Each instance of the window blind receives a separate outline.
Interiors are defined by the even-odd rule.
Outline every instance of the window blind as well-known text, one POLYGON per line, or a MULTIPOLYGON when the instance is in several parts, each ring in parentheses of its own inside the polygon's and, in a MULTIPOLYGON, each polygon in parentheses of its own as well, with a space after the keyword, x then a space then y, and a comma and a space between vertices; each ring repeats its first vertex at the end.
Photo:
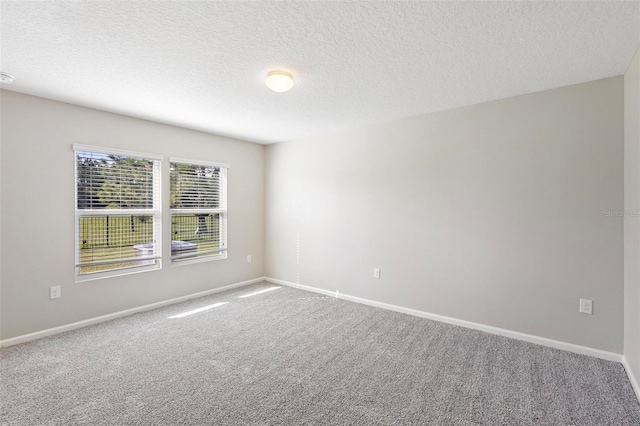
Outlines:
POLYGON ((160 157, 149 155, 74 145, 76 181, 76 265, 77 275, 103 273, 118 269, 148 266, 159 266, 161 247, 160 157))
POLYGON ((170 197, 172 242, 171 247, 171 259, 175 261, 180 260, 215 256, 226 258, 227 244, 227 175, 228 165, 220 163, 203 163, 195 161, 171 159, 170 164, 170 197))

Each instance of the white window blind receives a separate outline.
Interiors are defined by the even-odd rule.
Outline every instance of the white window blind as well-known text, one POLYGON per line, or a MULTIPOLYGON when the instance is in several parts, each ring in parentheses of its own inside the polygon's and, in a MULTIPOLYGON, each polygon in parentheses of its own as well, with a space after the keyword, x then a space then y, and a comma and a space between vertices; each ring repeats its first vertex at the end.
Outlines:
POLYGON ((161 202, 160 177, 161 157, 145 154, 79 145, 74 145, 76 182, 76 244, 75 258, 76 274, 79 279, 110 275, 117 271, 127 268, 157 269, 160 265, 161 249, 161 202))
POLYGON ((175 261, 207 257, 226 258, 227 244, 227 175, 228 165, 220 163, 205 163, 192 160, 170 159, 170 191, 171 225, 172 242, 171 247, 171 259, 175 261))

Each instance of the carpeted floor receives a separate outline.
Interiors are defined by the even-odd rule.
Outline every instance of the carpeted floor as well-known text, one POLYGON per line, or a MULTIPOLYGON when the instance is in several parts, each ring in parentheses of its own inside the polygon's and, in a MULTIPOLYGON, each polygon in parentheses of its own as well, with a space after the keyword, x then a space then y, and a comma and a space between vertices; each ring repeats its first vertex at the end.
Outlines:
POLYGON ((284 287, 243 298, 238 297, 275 286, 264 282, 0 350, 0 424, 6 425, 217 425, 330 424, 506 425, 640 425, 640 407, 621 364, 579 355, 284 287), (221 302, 229 302, 182 318, 168 317, 221 302))

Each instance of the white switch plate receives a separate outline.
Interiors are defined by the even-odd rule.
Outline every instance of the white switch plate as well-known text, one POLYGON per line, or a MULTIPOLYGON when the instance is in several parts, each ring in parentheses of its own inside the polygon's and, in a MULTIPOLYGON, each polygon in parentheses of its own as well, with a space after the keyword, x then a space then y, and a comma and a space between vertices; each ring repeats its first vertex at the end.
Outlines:
POLYGON ((61 297, 61 286, 54 286, 50 287, 50 299, 56 299, 61 297))
POLYGON ((580 299, 580 307, 579 311, 582 313, 588 314, 592 314, 592 300, 586 299, 580 299))
POLYGON ((380 268, 374 268, 374 272, 373 274, 374 278, 379 279, 380 279, 380 268))
POLYGON ((251 255, 247 255, 247 263, 251 263, 252 261, 252 257, 251 255))

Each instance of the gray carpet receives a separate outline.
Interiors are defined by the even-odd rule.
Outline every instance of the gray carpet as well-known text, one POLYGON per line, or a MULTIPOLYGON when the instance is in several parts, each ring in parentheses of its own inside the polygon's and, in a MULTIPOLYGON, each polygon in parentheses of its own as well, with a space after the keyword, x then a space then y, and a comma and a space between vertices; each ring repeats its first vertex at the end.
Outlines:
POLYGON ((319 424, 522 425, 640 425, 640 408, 621 364, 614 363, 284 287, 247 298, 238 296, 274 286, 265 282, 0 350, 0 420, 3 425, 226 425, 319 424), (229 303, 183 318, 167 319, 172 315, 221 302, 229 303))

